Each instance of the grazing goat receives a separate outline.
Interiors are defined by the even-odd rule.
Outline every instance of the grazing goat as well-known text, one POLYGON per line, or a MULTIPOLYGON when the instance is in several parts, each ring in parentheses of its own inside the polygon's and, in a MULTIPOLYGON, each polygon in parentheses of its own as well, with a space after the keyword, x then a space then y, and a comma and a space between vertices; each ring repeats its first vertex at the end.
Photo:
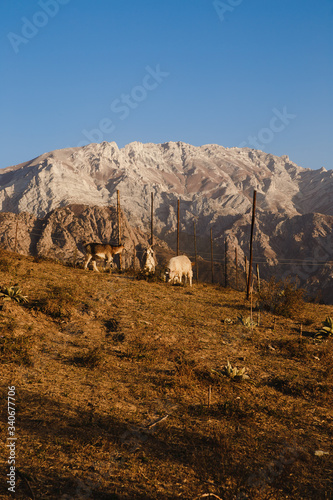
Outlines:
POLYGON ((167 282, 169 281, 175 283, 181 283, 184 275, 185 281, 186 284, 188 278, 191 287, 192 285, 192 276, 193 278, 192 264, 188 257, 184 255, 174 257, 170 259, 165 275, 165 278, 167 282))
POLYGON ((121 253, 124 248, 123 244, 119 246, 113 246, 108 244, 90 243, 85 245, 85 250, 87 255, 86 255, 84 263, 84 269, 87 269, 88 264, 92 259, 93 269, 99 273, 96 263, 96 259, 104 259, 105 262, 104 269, 106 269, 106 265, 108 264, 111 270, 111 264, 113 261, 113 256, 121 253))
POLYGON ((155 257, 154 251, 152 247, 148 246, 144 252, 142 261, 143 263, 143 271, 147 273, 155 273, 155 268, 157 263, 155 257))

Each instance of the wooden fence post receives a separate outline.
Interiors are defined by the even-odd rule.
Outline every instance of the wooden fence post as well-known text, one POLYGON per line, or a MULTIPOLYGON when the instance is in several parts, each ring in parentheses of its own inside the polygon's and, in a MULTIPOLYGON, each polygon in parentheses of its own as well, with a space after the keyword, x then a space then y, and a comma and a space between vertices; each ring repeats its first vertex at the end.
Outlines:
POLYGON ((154 195, 152 191, 151 196, 151 244, 152 247, 154 243, 154 195))
POLYGON ((228 287, 228 243, 226 237, 225 240, 225 287, 228 287))
POLYGON ((248 301, 250 295, 250 291, 252 272, 253 252, 253 243, 254 225, 255 219, 256 199, 256 195, 257 191, 255 190, 254 189, 253 197, 252 218, 251 228, 250 245, 250 254, 249 269, 247 287, 247 299, 248 301))
POLYGON ((247 286, 248 278, 248 267, 247 262, 247 258, 245 255, 245 279, 246 283, 245 287, 247 286))
POLYGON ((16 224, 15 237, 14 248, 14 252, 16 252, 17 248, 17 242, 18 226, 18 219, 17 217, 16 224))
POLYGON ((211 253, 211 271, 212 283, 214 283, 214 270, 213 253, 213 244, 212 231, 212 227, 210 230, 210 235, 211 253))
POLYGON ((237 247, 235 247, 235 264, 236 280, 236 290, 238 290, 238 254, 237 247))
POLYGON ((197 253, 197 249, 196 232, 196 223, 195 221, 193 222, 194 228, 194 243, 195 261, 196 279, 197 284, 198 282, 198 268, 197 253))
MULTIPOLYGON (((121 242, 122 239, 121 234, 121 226, 120 201, 120 194, 118 189, 117 192, 117 212, 118 230, 118 245, 119 247, 122 243, 121 242)), ((119 269, 122 270, 122 256, 120 252, 119 257, 119 269)))
POLYGON ((180 223, 180 201, 178 198, 177 209, 177 257, 179 254, 179 241, 180 223))
POLYGON ((135 272, 136 268, 136 251, 135 242, 133 245, 133 269, 135 272))
POLYGON ((257 287, 259 293, 260 291, 260 277, 259 268, 259 264, 256 264, 257 281, 257 287))

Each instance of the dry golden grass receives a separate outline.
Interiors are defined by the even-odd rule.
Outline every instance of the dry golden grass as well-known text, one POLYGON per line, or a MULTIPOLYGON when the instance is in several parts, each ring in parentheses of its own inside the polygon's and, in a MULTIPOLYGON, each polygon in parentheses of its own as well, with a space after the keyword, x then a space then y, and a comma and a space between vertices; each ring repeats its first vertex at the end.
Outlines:
MULTIPOLYGON (((237 318, 250 316, 250 306, 243 293, 215 285, 199 284, 191 288, 141 280, 126 274, 95 273, 67 267, 55 262, 22 257, 6 252, 0 252, 0 286, 18 284, 30 301, 25 305, 6 301, 0 311, 1 413, 1 433, 7 437, 7 386, 16 386, 17 481, 15 498, 58 499, 199 499, 209 492, 225 500, 240 499, 332 499, 332 405, 333 361, 332 338, 322 341, 313 340, 313 335, 324 319, 333 313, 332 306, 302 304, 291 318, 275 316, 269 311, 261 311, 260 324, 252 329, 241 325, 237 318), (219 373, 228 360, 235 366, 248 368, 249 380, 235 381, 219 373), (315 456, 316 449, 328 452, 322 456, 315 456), (209 387, 211 391, 211 402, 208 408, 209 387)), ((2 449, 3 467, 0 498, 9 498, 6 483, 8 451, 2 449)), ((252 319, 259 319, 255 310, 252 319)))

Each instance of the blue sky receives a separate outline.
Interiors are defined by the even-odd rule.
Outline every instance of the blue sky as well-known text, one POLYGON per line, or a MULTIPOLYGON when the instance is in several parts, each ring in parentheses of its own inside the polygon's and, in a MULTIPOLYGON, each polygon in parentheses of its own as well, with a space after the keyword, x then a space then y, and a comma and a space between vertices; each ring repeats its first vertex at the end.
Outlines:
POLYGON ((287 155, 301 167, 332 169, 333 91, 333 0, 327 0, 90 0, 2 0, 0 8, 1 58, 0 92, 1 100, 0 137, 0 168, 27 161, 47 151, 102 141, 116 141, 119 147, 133 141, 162 143, 169 141, 182 141, 197 145, 215 143, 226 147, 247 146, 278 155, 287 155))

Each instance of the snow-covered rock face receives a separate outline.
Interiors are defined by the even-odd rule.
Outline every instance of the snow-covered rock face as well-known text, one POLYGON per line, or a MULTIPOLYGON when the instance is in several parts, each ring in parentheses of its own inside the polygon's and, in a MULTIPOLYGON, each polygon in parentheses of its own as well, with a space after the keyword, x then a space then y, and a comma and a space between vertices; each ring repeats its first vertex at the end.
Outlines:
POLYGON ((3 211, 21 212, 25 211, 40 217, 57 208, 72 203, 106 206, 115 204, 117 192, 119 188, 122 205, 128 217, 141 227, 147 226, 150 214, 150 192, 155 194, 156 219, 155 224, 157 231, 171 230, 174 223, 175 201, 179 198, 184 202, 185 212, 182 218, 184 225, 190 218, 211 214, 211 221, 218 216, 243 214, 250 209, 254 188, 258 193, 258 209, 290 216, 311 212, 317 212, 333 215, 331 196, 333 184, 333 172, 305 170, 291 162, 287 156, 279 157, 246 148, 226 148, 216 145, 196 147, 184 143, 146 144, 134 142, 119 150, 115 142, 105 142, 78 148, 72 148, 46 153, 29 162, 2 170, 0 176, 0 206, 3 211))

